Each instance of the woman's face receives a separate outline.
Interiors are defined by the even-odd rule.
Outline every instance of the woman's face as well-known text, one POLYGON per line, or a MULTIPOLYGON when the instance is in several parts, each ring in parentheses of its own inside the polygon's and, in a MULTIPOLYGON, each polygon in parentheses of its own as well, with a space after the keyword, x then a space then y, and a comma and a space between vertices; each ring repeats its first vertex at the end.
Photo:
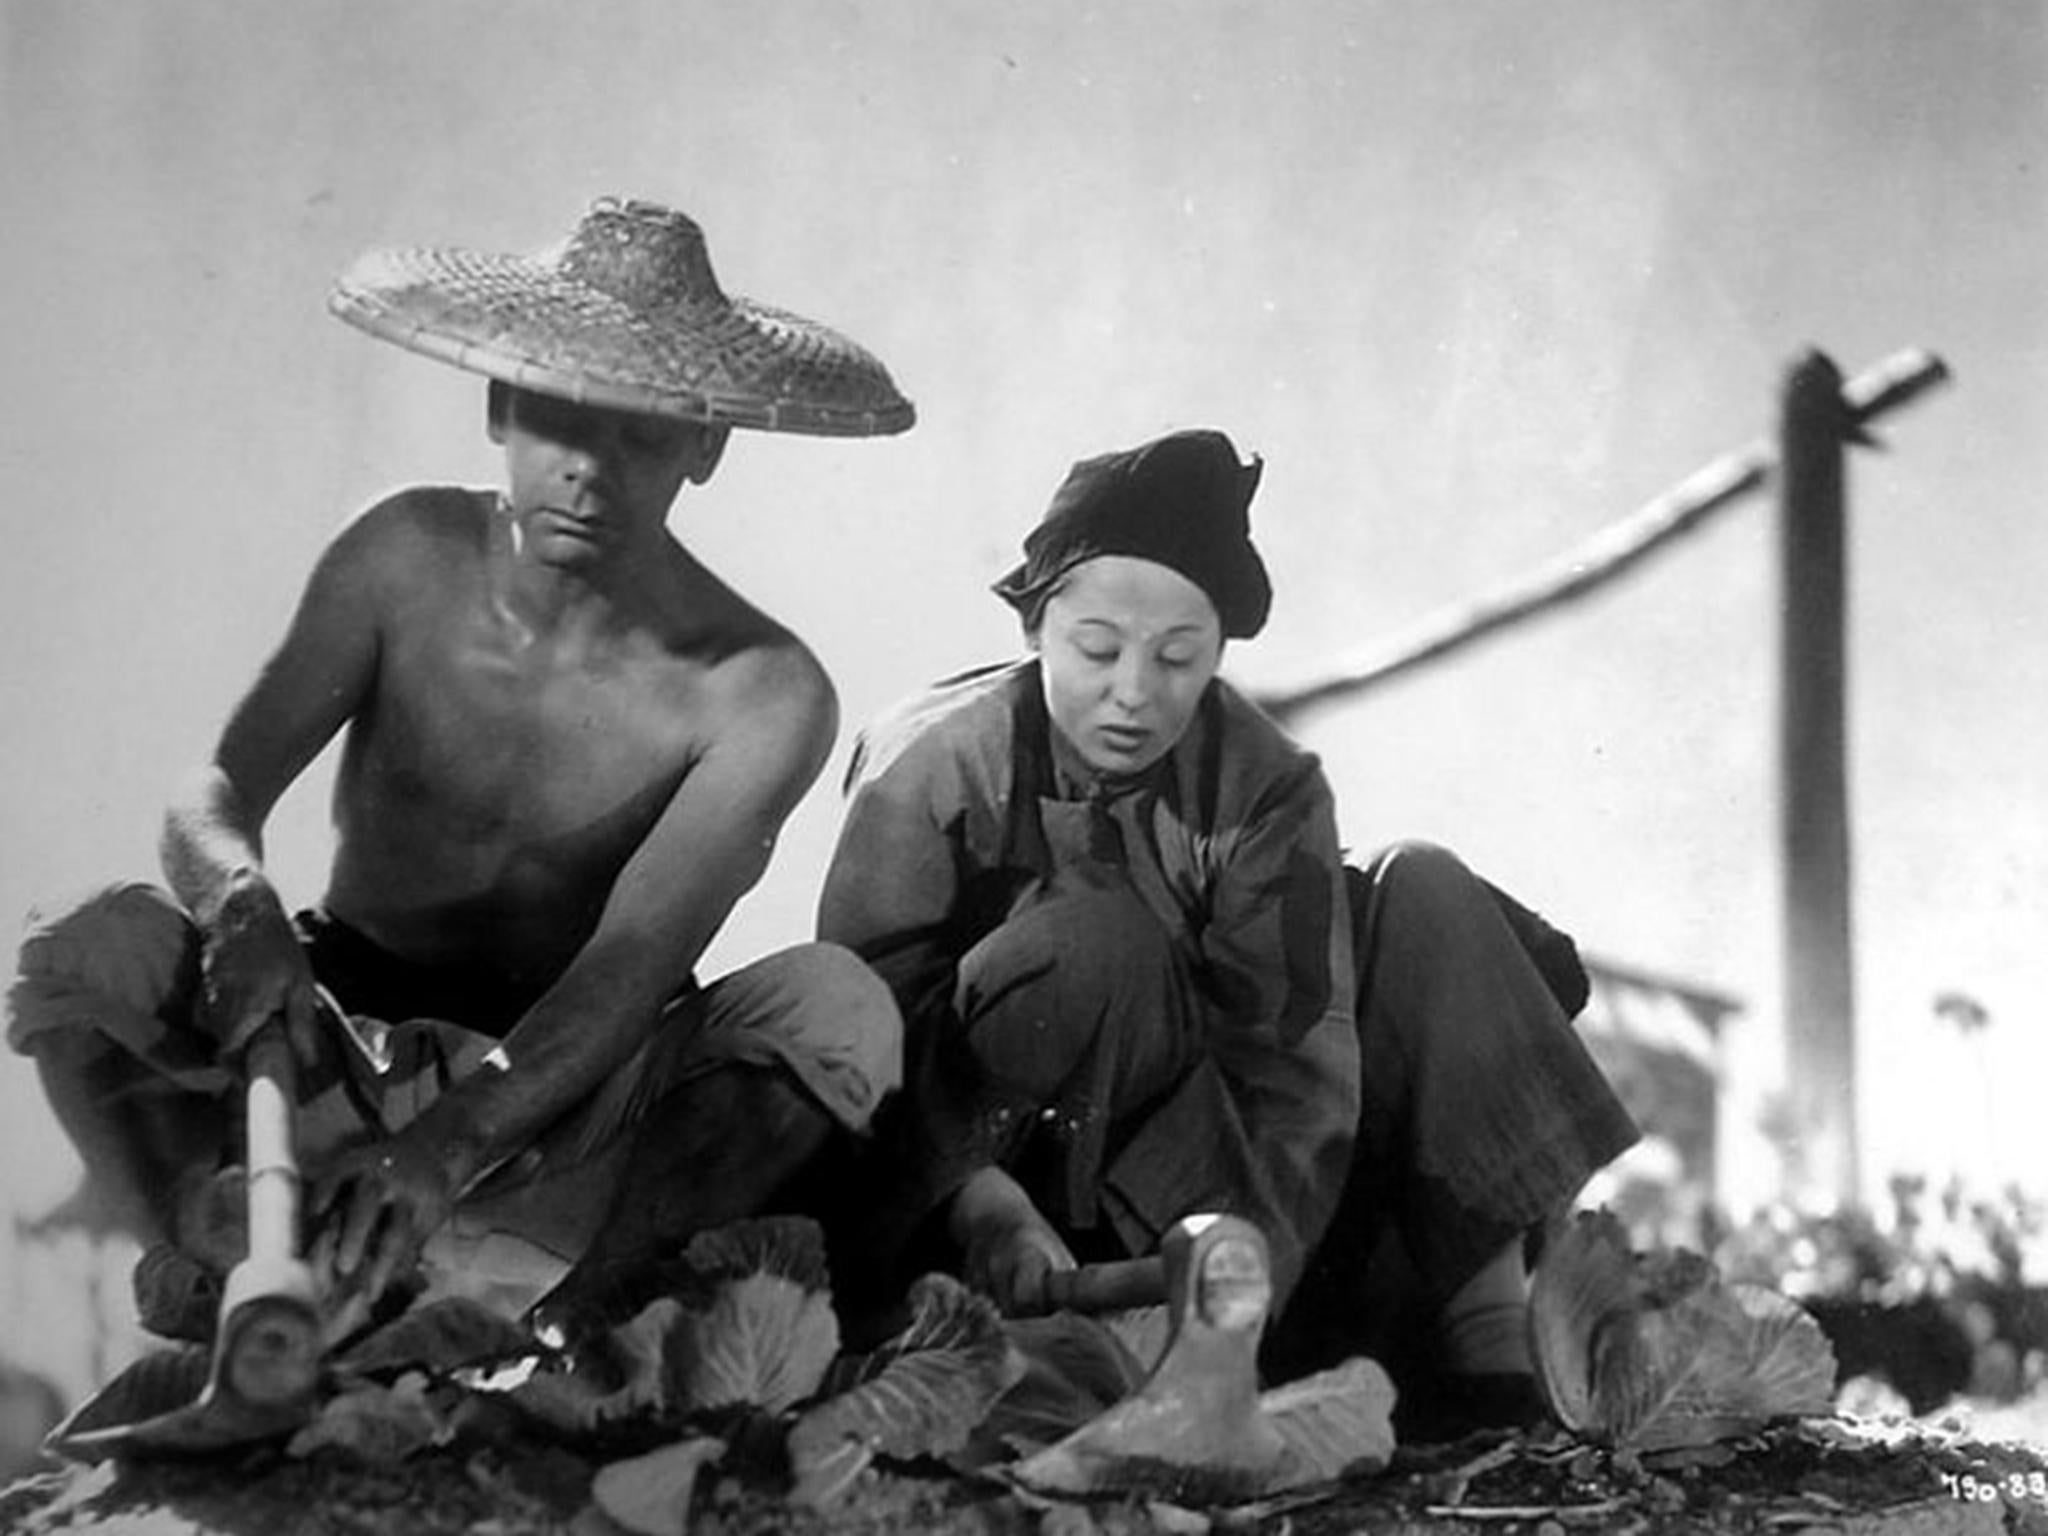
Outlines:
POLYGON ((1048 597, 1033 644, 1040 654, 1045 696, 1051 723, 1092 769, 1109 774, 1131 774, 1150 766, 1170 751, 1186 730, 1220 662, 1223 635, 1217 611, 1203 589, 1169 567, 1139 557, 1099 556, 1072 568, 1048 597))

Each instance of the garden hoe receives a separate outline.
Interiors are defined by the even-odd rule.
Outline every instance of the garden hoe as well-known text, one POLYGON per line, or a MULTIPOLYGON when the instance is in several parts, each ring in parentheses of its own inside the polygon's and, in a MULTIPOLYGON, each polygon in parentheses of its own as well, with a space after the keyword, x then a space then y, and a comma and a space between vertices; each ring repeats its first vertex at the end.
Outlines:
POLYGON ((279 1437, 301 1426, 311 1415, 321 1359, 321 1325, 315 1276, 298 1252, 300 1185, 291 1131, 295 1063, 282 1025, 274 1020, 255 1034, 245 1056, 248 1255, 227 1276, 208 1371, 196 1396, 184 1401, 147 1401, 175 1394, 171 1373, 158 1371, 159 1392, 129 1380, 155 1362, 147 1357, 85 1403, 49 1436, 49 1449, 79 1460, 203 1454, 279 1437), (125 1423, 102 1422, 125 1409, 142 1414, 125 1423))
POLYGON ((1048 1272, 1040 1292, 1018 1308, 1019 1315, 1039 1315, 1066 1310, 1087 1314, 1098 1314, 1161 1304, 1168 1300, 1168 1279, 1164 1260, 1156 1255, 1151 1257, 1085 1264, 1071 1270, 1048 1272))
POLYGON ((1027 1457, 1010 1470, 1017 1481, 1033 1491, 1078 1494, 1111 1491, 1135 1476, 1156 1478, 1161 1469, 1177 1469, 1245 1497, 1260 1493, 1285 1456, 1285 1441, 1260 1403, 1256 1355, 1272 1296, 1271 1263, 1266 1241, 1253 1223, 1228 1215, 1196 1215, 1178 1222, 1162 1240, 1158 1272, 1164 1284, 1170 1330, 1165 1348, 1141 1387, 1054 1444, 1027 1457))

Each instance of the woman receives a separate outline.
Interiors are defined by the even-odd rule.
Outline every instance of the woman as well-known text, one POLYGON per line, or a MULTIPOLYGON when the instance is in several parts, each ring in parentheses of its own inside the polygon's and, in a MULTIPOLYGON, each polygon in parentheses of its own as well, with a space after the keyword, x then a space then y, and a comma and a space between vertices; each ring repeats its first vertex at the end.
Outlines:
POLYGON ((935 1246, 1008 1309, 1028 1305, 1050 1272, 1093 1258, 1147 1253, 1180 1216, 1216 1209, 1252 1219, 1271 1244, 1277 1327, 1267 1341, 1268 1368, 1287 1374, 1351 1351, 1392 1359, 1397 1309, 1363 1304, 1369 1277, 1396 1267, 1433 1324, 1430 1381, 1483 1418, 1521 1417, 1533 1404, 1523 1329, 1522 1239, 1635 1135, 1513 925, 1523 914, 1441 849, 1408 844, 1347 871, 1337 844, 1331 791, 1317 761, 1217 675, 1225 641, 1256 635, 1271 604, 1266 572, 1248 534, 1248 508, 1260 475, 1219 431, 1188 431, 1076 464, 998 592, 1019 613, 1030 652, 1020 661, 964 675, 901 708, 868 733, 854 762, 851 805, 821 901, 819 936, 853 947, 888 981, 905 1016, 911 1073, 893 1127, 890 1214, 867 1234, 929 1262, 935 1246))

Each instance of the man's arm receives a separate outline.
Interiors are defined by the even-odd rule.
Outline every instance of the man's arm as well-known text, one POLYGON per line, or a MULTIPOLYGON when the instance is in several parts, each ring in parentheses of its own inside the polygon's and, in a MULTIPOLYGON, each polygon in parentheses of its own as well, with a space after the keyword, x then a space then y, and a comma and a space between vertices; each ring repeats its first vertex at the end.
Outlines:
POLYGON ((330 545, 311 575, 286 636, 233 711, 210 761, 181 788, 167 810, 160 847, 165 876, 204 934, 209 1013, 224 1050, 234 1051, 271 1018, 284 1017, 303 1058, 312 1048, 314 993, 310 973, 278 894, 263 871, 262 827, 279 797, 359 707, 374 679, 377 661, 377 572, 391 540, 374 511, 350 526, 330 545))
POLYGON ((651 832, 620 871, 591 936, 561 975, 505 1037, 495 1071, 486 1069, 457 1084, 374 1154, 337 1170, 319 1199, 341 1211, 334 1263, 344 1277, 362 1270, 373 1294, 439 1225, 457 1197, 615 1071, 646 1039, 738 899, 761 878, 782 824, 823 767, 838 724, 829 681, 808 654, 792 644, 727 663, 715 677, 708 707, 727 722, 688 772, 651 832))

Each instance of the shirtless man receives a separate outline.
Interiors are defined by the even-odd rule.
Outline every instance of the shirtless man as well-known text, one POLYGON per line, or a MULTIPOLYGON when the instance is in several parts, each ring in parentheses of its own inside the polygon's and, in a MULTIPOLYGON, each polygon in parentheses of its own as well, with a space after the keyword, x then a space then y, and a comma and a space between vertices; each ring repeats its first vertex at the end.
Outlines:
POLYGON ((336 312, 376 333, 489 374, 488 432, 505 453, 505 491, 413 487, 370 507, 318 561, 285 639, 231 715, 212 759, 167 813, 162 860, 182 913, 146 887, 120 887, 30 937, 14 993, 10 1037, 37 1058, 54 1105, 113 1204, 145 1240, 204 1248, 166 1195, 178 1177, 231 1157, 234 1119, 218 1092, 169 1092, 151 1068, 208 1056, 231 1064, 258 1028, 282 1019, 301 1069, 297 1137, 333 1278, 359 1298, 380 1295, 460 1208, 577 1264, 547 1306, 568 1322, 611 1299, 607 1279, 657 1259, 691 1231, 761 1209, 840 1127, 857 1132, 898 1077, 898 1021, 885 989, 845 950, 802 944, 700 989, 691 970, 735 903, 762 875, 781 824, 823 767, 838 723, 832 686, 808 649, 695 560, 664 526, 677 494, 712 477, 733 424, 818 432, 899 431, 911 413, 875 360, 832 332, 783 314, 770 326, 718 291, 693 223, 653 205, 599 203, 555 254, 498 260, 494 283, 477 282, 475 253, 384 252, 342 279, 336 312), (292 920, 262 866, 261 829, 279 798, 331 738, 343 732, 331 877, 321 909, 292 920), (159 996, 121 996, 85 951, 170 954, 159 996), (791 330, 829 361, 811 374, 773 352, 791 330), (522 296, 521 334, 505 337, 507 289, 522 296), (103 1007, 51 1006, 100 988, 103 1007), (177 984, 196 952, 200 988, 177 984))

